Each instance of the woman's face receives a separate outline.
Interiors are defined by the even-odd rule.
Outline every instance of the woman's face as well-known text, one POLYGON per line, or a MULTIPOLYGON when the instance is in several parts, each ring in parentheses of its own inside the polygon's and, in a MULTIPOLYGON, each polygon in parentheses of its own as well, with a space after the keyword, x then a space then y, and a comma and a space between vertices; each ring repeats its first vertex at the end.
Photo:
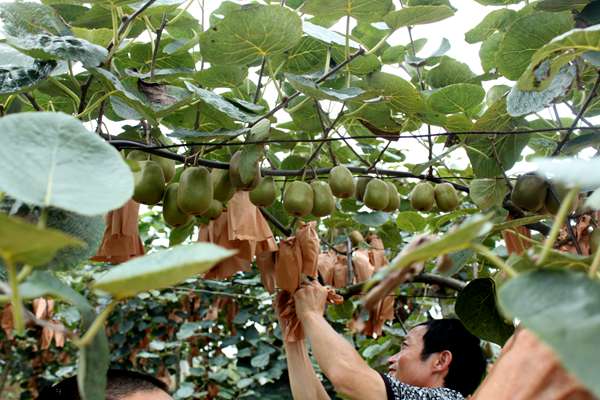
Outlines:
POLYGON ((424 345, 423 337, 427 330, 426 326, 421 325, 410 330, 404 340, 400 351, 388 359, 389 373, 398 380, 404 383, 415 386, 426 387, 432 374, 431 363, 428 356, 424 361, 421 357, 424 345))

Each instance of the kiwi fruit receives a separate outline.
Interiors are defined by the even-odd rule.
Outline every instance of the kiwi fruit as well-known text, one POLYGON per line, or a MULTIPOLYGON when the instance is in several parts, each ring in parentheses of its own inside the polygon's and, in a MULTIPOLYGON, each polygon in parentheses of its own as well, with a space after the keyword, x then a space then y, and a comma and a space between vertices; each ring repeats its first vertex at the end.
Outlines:
POLYGON ((229 171, 224 169, 213 169, 211 173, 211 178, 213 185, 213 198, 224 203, 225 203, 231 199, 235 193, 236 189, 231 183, 230 178, 229 171))
POLYGON ((362 202, 364 197, 365 190, 368 183, 372 178, 370 177, 358 177, 356 180, 355 197, 357 200, 362 202))
MULTIPOLYGON (((569 189, 562 185, 549 182, 548 184, 548 188, 544 204, 545 210, 549 213, 554 215, 557 214, 561 204, 564 199, 568 193, 569 189)), ((576 201, 574 207, 576 207, 576 201)))
POLYGON ((126 158, 127 160, 138 161, 147 161, 150 159, 150 155, 147 153, 140 150, 133 150, 129 151, 126 158))
POLYGON ((311 212, 313 216, 320 217, 330 215, 334 211, 335 207, 335 199, 333 195, 330 187, 328 183, 318 180, 314 180, 310 185, 313 191, 313 207, 311 212))
POLYGON ((240 173, 242 152, 243 151, 239 150, 233 154, 230 160, 230 164, 229 173, 230 181, 234 187, 245 191, 249 191, 255 188, 259 183, 261 179, 260 171, 260 167, 258 163, 255 164, 253 168, 255 169, 252 181, 246 182, 243 181, 240 173))
POLYGON ((206 217, 212 220, 218 218, 221 214, 223 210, 223 205, 221 201, 214 199, 211 202, 209 207, 202 216, 206 217))
POLYGON ((410 194, 410 203, 412 207, 416 210, 421 211, 429 211, 433 208, 435 201, 434 187, 430 183, 426 182, 419 182, 413 189, 410 194))
POLYGON ((153 154, 150 156, 150 160, 157 162, 162 168, 165 180, 167 183, 171 181, 175 175, 176 169, 176 165, 175 161, 170 159, 166 158, 153 154))
POLYGON ((179 182, 177 198, 177 203, 180 209, 184 212, 191 215, 201 215, 207 211, 213 199, 213 188, 210 173, 205 167, 188 167, 182 173, 179 182))
POLYGON ((361 243, 365 242, 365 240, 363 236, 359 231, 355 230, 354 229, 351 233, 350 231, 349 237, 351 241, 354 246, 358 246, 361 243))
POLYGON ((287 184, 283 197, 283 205, 286 211, 290 214, 297 217, 303 217, 309 214, 313 208, 313 199, 314 195, 311 187, 308 183, 301 181, 295 181, 287 184))
POLYGON ((330 172, 329 179, 329 184, 333 195, 339 198, 349 198, 354 194, 355 190, 354 180, 352 174, 348 168, 344 166, 339 165, 332 168, 330 172))
POLYGON ((174 227, 183 225, 187 223, 192 217, 184 212, 179 208, 177 199, 178 193, 179 183, 171 183, 166 187, 163 199, 163 217, 166 223, 174 227))
POLYGON ((159 164, 153 161, 143 161, 140 171, 134 173, 134 189, 133 198, 136 202, 147 205, 154 205, 160 202, 164 194, 165 184, 165 180, 162 169, 159 164))
POLYGON ((517 181, 511 193, 511 200, 514 205, 524 210, 535 212, 541 210, 545 203, 548 189, 548 182, 542 177, 535 174, 526 174, 518 177, 517 181))
POLYGON ((364 196, 363 201, 366 206, 373 210, 384 210, 388 206, 389 202, 389 189, 386 183, 382 180, 377 178, 373 178, 367 183, 364 196))
POLYGON ((400 206, 400 196, 398 192, 397 187, 391 182, 385 182, 388 189, 388 205, 382 211, 389 212, 393 212, 397 210, 400 206))
POLYGON ((447 212, 452 211, 456 209, 459 203, 459 198, 456 189, 449 183, 440 183, 435 186, 434 191, 434 195, 437 208, 441 211, 447 212))
POLYGON ((271 206, 274 202, 276 198, 276 190, 275 183, 273 177, 269 176, 260 180, 260 182, 249 194, 250 201, 255 205, 259 207, 267 207, 271 206))

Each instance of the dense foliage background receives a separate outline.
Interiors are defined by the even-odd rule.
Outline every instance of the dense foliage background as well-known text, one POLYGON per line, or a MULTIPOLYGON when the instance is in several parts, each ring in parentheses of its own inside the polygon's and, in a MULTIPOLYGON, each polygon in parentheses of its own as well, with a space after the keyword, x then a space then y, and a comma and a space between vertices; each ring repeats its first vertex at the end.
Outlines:
POLYGON ((569 370, 597 395, 600 388, 590 361, 600 359, 597 210, 600 206, 600 163, 596 157, 600 136, 597 131, 600 39, 600 2, 588 0, 476 0, 490 12, 475 16, 463 40, 480 46, 481 73, 474 73, 471 61, 448 56, 453 42, 428 35, 431 25, 451 18, 470 2, 442 0, 308 0, 206 3, 202 0, 43 0, 43 2, 0 2, 0 18, 4 35, 0 45, 0 304, 4 305, 0 335, 0 397, 32 399, 40 388, 77 372, 85 399, 103 399, 102 370, 110 365, 144 370, 168 380, 177 398, 286 398, 290 396, 281 335, 272 306, 274 295, 264 290, 257 267, 224 281, 203 279, 199 275, 231 254, 220 247, 196 243, 198 227, 209 222, 208 215, 184 216, 184 223, 172 223, 160 200, 142 208, 138 226, 147 255, 117 267, 89 260, 103 239, 105 214, 139 195, 134 190, 147 163, 146 153, 176 162, 175 183, 187 165, 227 171, 236 161, 242 186, 251 186, 257 169, 274 180, 276 200, 261 209, 278 241, 292 234, 300 221, 316 221, 322 249, 359 250, 369 244, 349 241, 352 231, 376 234, 383 240, 390 265, 376 273, 369 284, 387 281, 395 270, 423 262, 424 271, 397 284, 394 320, 386 323, 383 337, 369 337, 351 328, 369 316, 361 304, 361 285, 338 289, 346 302, 328 309, 327 319, 354 344, 374 368, 383 368, 409 326, 429 318, 456 315, 481 339, 491 360, 512 332, 515 317, 555 349, 569 370), (377 178, 391 184, 401 203, 387 210, 371 208, 355 196, 335 199, 335 207, 328 216, 292 216, 282 196, 293 181, 327 181, 332 168, 344 164, 355 177, 377 178), (451 184, 460 203, 448 208, 432 198, 430 206, 417 206, 415 186, 423 182, 451 184), (406 244, 422 234, 431 235, 423 245, 407 251, 406 244), (536 170, 534 186, 528 176, 521 173, 536 170))

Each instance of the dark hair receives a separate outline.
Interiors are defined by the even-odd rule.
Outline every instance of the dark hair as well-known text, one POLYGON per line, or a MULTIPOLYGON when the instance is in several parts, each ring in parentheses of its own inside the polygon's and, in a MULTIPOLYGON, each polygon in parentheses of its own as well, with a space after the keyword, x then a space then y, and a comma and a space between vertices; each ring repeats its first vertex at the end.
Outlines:
POLYGON ((423 350, 421 356, 424 361, 431 354, 446 350, 452 352, 452 360, 445 381, 445 387, 458 391, 465 397, 473 393, 477 388, 483 378, 486 368, 486 360, 480 344, 479 338, 470 333, 458 319, 441 319, 432 320, 422 324, 428 328, 423 337, 423 350))
MULTIPOLYGON (((161 390, 168 393, 168 388, 166 384, 158 379, 149 375, 138 372, 124 370, 112 369, 107 372, 107 377, 106 400, 118 400, 125 396, 138 392, 161 390)), ((76 375, 63 380, 57 384, 42 391, 37 400, 80 400, 81 398, 79 394, 76 375)))

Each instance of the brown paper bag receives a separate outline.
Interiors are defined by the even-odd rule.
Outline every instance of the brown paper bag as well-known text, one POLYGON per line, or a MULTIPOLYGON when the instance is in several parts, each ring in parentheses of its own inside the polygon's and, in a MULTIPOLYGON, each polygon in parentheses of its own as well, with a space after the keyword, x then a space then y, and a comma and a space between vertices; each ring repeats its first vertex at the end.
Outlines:
POLYGON ((375 270, 377 270, 382 267, 389 264, 389 262, 385 256, 385 253, 383 241, 375 234, 371 234, 367 237, 367 241, 370 245, 369 254, 370 263, 374 266, 375 270))
POLYGON ((130 199, 123 207, 109 212, 106 217, 106 226, 103 239, 97 253, 91 260, 98 261, 108 262, 112 264, 118 264, 140 255, 144 255, 144 248, 139 235, 138 220, 139 204, 130 199))
POLYGON ((353 266, 354 270, 355 283, 365 282, 371 277, 374 272, 375 268, 369 260, 369 250, 360 248, 354 251, 352 255, 353 266))
POLYGON ((319 275, 320 275, 324 285, 328 286, 332 286, 334 282, 334 278, 335 264, 337 260, 337 256, 334 250, 329 250, 328 252, 319 254, 317 264, 319 275))
POLYGON ((300 227, 296 232, 296 240, 300 248, 302 256, 302 271, 306 276, 317 277, 317 264, 320 251, 320 242, 316 228, 316 221, 312 221, 308 223, 300 222, 300 227))
POLYGON ((342 288, 348 285, 348 272, 347 257, 342 255, 338 255, 336 261, 334 265, 334 269, 333 286, 336 288, 342 288))
POLYGON ((276 281, 275 278, 275 264, 276 252, 262 252, 256 256, 256 265, 260 272, 261 276, 261 281, 265 289, 271 294, 275 292, 276 281))
POLYGON ((300 248, 295 237, 291 237, 280 241, 275 268, 275 279, 278 287, 290 293, 294 293, 300 285, 300 282, 302 270, 302 256, 300 248))

